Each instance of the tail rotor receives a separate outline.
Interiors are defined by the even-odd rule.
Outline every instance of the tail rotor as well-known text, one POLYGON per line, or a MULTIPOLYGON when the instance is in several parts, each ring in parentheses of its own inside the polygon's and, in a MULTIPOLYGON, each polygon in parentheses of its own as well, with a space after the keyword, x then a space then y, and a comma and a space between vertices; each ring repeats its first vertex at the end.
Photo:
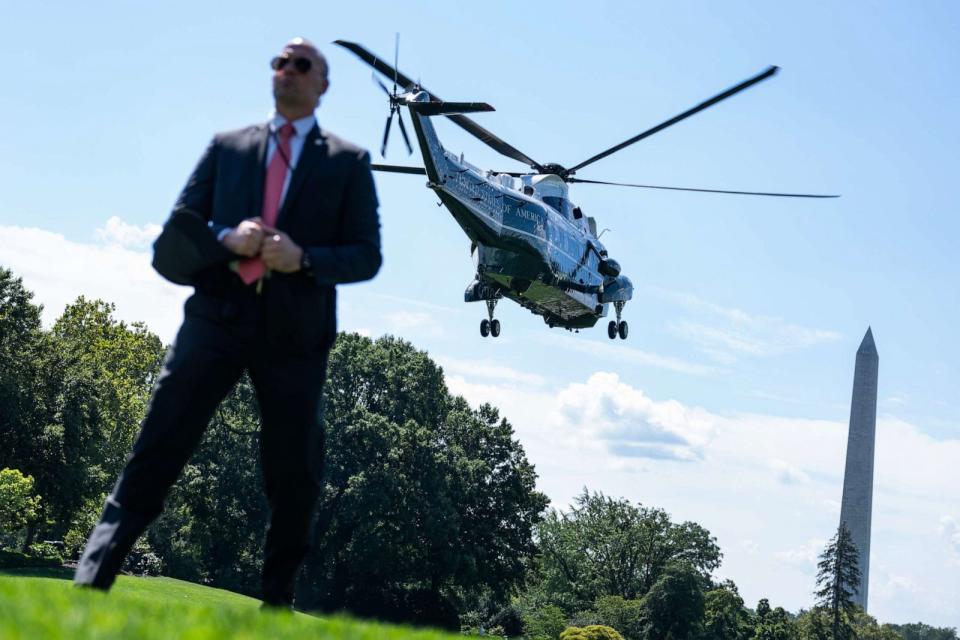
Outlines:
POLYGON ((381 156, 385 157, 391 127, 394 115, 397 115, 399 128, 409 155, 413 150, 407 133, 404 124, 401 112, 401 106, 407 103, 404 99, 404 94, 398 93, 398 80, 399 82, 397 67, 399 48, 399 33, 397 33, 395 39, 394 81, 392 90, 391 92, 374 73, 373 79, 389 98, 389 107, 390 111, 386 121, 382 145, 381 146, 381 156))

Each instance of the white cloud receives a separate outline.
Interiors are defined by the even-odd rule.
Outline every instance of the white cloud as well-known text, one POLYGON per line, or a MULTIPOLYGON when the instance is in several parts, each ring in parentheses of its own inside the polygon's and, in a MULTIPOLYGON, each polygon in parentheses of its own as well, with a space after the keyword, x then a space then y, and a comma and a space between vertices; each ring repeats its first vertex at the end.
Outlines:
POLYGON ((615 373, 597 372, 584 383, 572 383, 557 394, 557 408, 563 425, 604 443, 608 451, 616 457, 685 460, 694 460, 701 457, 703 448, 710 438, 713 427, 712 422, 705 412, 696 408, 690 409, 675 401, 654 402, 641 391, 623 383, 615 373))
POLYGON ((775 557, 790 565, 799 567, 806 571, 811 571, 815 569, 819 554, 823 551, 826 545, 827 541, 819 538, 811 538, 798 547, 791 549, 774 553, 775 557))
POLYGON ((382 317, 386 321, 388 333, 403 335, 416 334, 422 335, 439 336, 444 334, 443 326, 430 313, 400 310, 386 314, 382 317))
POLYGON ((809 483, 811 478, 804 472, 792 464, 786 461, 778 459, 773 459, 768 461, 769 466, 773 471, 778 481, 784 484, 809 483))
POLYGON ((116 215, 107 220, 104 226, 95 231, 96 238, 104 243, 135 250, 148 248, 160 233, 162 229, 161 225, 151 223, 141 226, 132 225, 123 221, 116 215))
POLYGON ((841 335, 834 331, 804 327, 773 316, 753 315, 739 309, 724 307, 689 294, 662 291, 653 289, 654 294, 673 302, 700 316, 697 320, 679 320, 670 324, 669 328, 672 333, 692 343, 703 352, 720 363, 730 365, 742 356, 755 357, 770 356, 801 349, 839 339, 841 335))
POLYGON ((940 518, 939 528, 939 532, 943 540, 946 544, 950 555, 952 564, 960 567, 960 525, 957 520, 950 516, 945 515, 940 518))
MULTIPOLYGON (((151 256, 148 252, 131 250, 116 244, 102 245, 70 241, 60 234, 35 228, 0 226, 0 234, 4 239, 4 249, 0 262, 23 278, 25 286, 36 294, 34 301, 44 305, 43 321, 48 327, 79 295, 116 303, 116 317, 127 322, 142 321, 165 342, 171 342, 182 319, 182 306, 191 289, 173 285, 162 279, 151 267, 151 256)), ((121 229, 125 226, 121 223, 113 227, 121 229)))
POLYGON ((898 395, 892 395, 882 400, 882 403, 886 406, 896 408, 898 408, 906 405, 908 401, 905 397, 898 395))
POLYGON ((629 347, 619 342, 611 344, 594 340, 588 340, 578 339, 554 333, 541 333, 536 336, 537 341, 551 347, 558 347, 595 357, 607 361, 616 361, 648 367, 652 367, 686 374, 702 376, 717 372, 715 367, 690 362, 677 358, 657 354, 629 347))
POLYGON ((530 387, 542 387, 545 383, 545 378, 538 374, 524 372, 486 359, 482 360, 465 360, 442 356, 434 358, 443 368, 446 374, 455 374, 463 376, 471 376, 487 380, 492 380, 504 383, 514 383, 530 387))

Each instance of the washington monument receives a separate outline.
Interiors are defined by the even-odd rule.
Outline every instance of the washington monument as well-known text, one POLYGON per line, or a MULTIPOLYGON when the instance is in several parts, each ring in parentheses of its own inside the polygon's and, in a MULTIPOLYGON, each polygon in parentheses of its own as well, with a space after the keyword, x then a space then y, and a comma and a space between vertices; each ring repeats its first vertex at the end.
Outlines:
POLYGON ((858 551, 861 580, 854 593, 853 601, 866 611, 868 596, 871 526, 878 370, 879 358, 871 331, 869 327, 856 354, 856 359, 850 416, 840 522, 845 524, 858 551))

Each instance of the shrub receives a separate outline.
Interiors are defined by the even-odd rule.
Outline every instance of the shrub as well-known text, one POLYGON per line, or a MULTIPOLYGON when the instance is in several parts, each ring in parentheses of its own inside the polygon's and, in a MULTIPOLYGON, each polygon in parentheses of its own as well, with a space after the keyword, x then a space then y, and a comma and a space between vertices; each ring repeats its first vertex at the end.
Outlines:
POLYGON ((42 561, 55 561, 57 565, 64 563, 61 548, 63 543, 54 543, 47 541, 31 544, 28 550, 28 556, 42 561))
POLYGON ((8 550, 0 550, 0 568, 26 568, 49 567, 58 567, 62 564, 62 560, 59 556, 53 557, 39 557, 22 553, 18 551, 8 550))
POLYGON ((0 533, 14 535, 28 525, 36 521, 39 516, 40 502, 40 497, 34 494, 34 480, 32 476, 25 475, 16 469, 5 468, 0 471, 0 533))
POLYGON ((584 627, 569 627, 560 634, 560 640, 624 640, 621 634, 611 627, 603 625, 591 625, 584 627))

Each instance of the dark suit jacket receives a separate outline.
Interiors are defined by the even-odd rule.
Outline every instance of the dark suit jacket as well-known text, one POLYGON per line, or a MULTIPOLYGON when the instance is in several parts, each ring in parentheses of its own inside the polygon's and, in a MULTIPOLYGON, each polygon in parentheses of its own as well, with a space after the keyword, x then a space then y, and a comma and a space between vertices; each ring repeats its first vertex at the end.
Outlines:
MULTIPOLYGON (((287 274, 271 272, 259 297, 223 262, 198 273, 194 283, 198 293, 187 304, 187 310, 221 322, 242 322, 251 307, 262 305, 262 320, 269 342, 298 351, 331 346, 336 334, 335 284, 368 280, 376 274, 381 264, 377 199, 367 152, 315 126, 307 135, 275 225, 311 254, 313 277, 301 272, 287 274)), ((186 210, 197 212, 209 222, 211 235, 261 213, 266 168, 265 159, 269 129, 265 124, 215 135, 174 206, 174 213, 186 210)))

